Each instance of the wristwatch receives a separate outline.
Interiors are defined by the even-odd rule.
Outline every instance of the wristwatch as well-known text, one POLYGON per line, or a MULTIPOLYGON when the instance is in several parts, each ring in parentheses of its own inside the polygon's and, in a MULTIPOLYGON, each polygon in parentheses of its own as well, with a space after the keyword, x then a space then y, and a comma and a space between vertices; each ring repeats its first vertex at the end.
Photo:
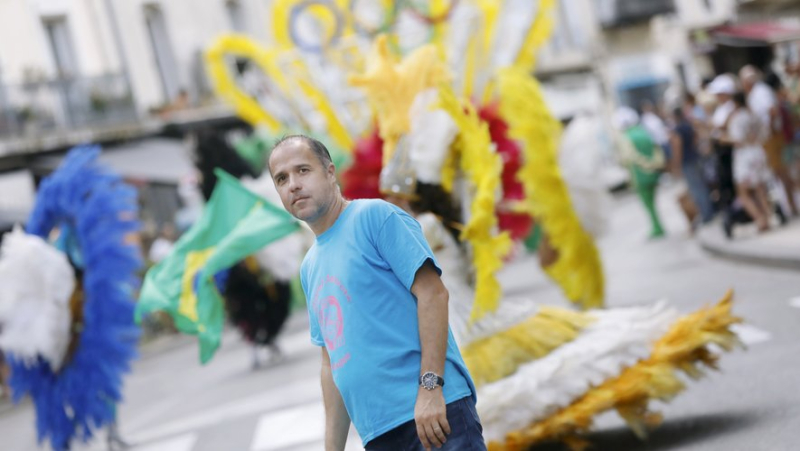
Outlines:
POLYGON ((423 388, 427 390, 434 390, 438 386, 443 387, 445 382, 443 378, 433 372, 427 372, 420 376, 419 385, 423 388))

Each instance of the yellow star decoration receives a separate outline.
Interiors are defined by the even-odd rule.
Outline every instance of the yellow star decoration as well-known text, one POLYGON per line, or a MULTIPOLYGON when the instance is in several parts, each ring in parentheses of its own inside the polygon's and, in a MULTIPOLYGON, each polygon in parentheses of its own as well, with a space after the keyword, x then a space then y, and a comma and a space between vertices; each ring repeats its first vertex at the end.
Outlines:
POLYGON ((351 84, 364 90, 373 109, 376 113, 380 127, 380 136, 384 140, 383 153, 384 165, 387 164, 393 153, 397 141, 401 135, 409 131, 410 127, 409 111, 417 94, 427 89, 437 87, 450 81, 451 76, 445 64, 440 58, 435 46, 431 45, 420 47, 400 62, 391 54, 386 36, 382 35, 376 41, 365 74, 351 76, 349 80, 351 84))

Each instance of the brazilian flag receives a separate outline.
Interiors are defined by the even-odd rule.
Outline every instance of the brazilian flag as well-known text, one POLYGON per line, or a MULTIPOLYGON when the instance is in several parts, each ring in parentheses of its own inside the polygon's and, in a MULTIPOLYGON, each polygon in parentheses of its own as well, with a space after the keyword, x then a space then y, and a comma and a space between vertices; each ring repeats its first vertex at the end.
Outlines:
POLYGON ((242 186, 235 178, 221 170, 217 169, 218 182, 201 218, 179 239, 170 255, 148 271, 145 277, 136 311, 136 322, 140 322, 144 314, 155 311, 165 311, 172 317, 177 328, 184 333, 198 335, 200 347, 200 359, 202 363, 208 362, 220 344, 224 320, 224 309, 223 300, 215 283, 215 276, 270 243, 299 230, 300 225, 289 213, 254 194, 242 186))

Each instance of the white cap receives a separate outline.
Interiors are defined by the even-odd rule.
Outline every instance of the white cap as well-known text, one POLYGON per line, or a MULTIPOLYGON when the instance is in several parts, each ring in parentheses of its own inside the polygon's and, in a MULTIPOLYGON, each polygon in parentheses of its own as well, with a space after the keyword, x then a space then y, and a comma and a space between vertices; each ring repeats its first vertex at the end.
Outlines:
POLYGON ((627 106, 623 106, 618 108, 615 112, 613 116, 613 123, 615 127, 619 130, 626 130, 638 124, 639 120, 639 116, 637 112, 633 109, 627 106))
POLYGON ((734 94, 736 91, 736 83, 734 79, 731 75, 727 74, 723 74, 716 77, 708 86, 707 91, 712 94, 734 94))

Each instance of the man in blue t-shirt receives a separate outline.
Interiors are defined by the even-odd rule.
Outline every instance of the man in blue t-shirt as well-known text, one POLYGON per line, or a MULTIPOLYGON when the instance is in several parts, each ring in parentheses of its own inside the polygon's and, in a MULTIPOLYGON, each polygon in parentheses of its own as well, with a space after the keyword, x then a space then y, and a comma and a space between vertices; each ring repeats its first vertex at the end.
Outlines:
POLYGON ((673 170, 685 179, 692 199, 700 211, 702 223, 707 223, 714 219, 714 210, 710 195, 710 191, 703 178, 701 166, 701 159, 697 144, 697 137, 694 127, 685 114, 682 108, 674 108, 673 113, 674 126, 671 136, 673 155, 673 170))
POLYGON ((285 207, 292 215, 308 224, 317 238, 303 261, 301 279, 307 302, 312 343, 322 348, 322 385, 326 416, 325 450, 344 450, 351 420, 368 450, 410 450, 438 448, 449 450, 485 450, 481 427, 475 408, 475 388, 447 324, 448 293, 440 278, 441 272, 416 220, 389 203, 379 200, 346 201, 341 195, 329 153, 322 143, 306 136, 294 135, 282 139, 274 147, 268 162, 271 175, 285 207))

